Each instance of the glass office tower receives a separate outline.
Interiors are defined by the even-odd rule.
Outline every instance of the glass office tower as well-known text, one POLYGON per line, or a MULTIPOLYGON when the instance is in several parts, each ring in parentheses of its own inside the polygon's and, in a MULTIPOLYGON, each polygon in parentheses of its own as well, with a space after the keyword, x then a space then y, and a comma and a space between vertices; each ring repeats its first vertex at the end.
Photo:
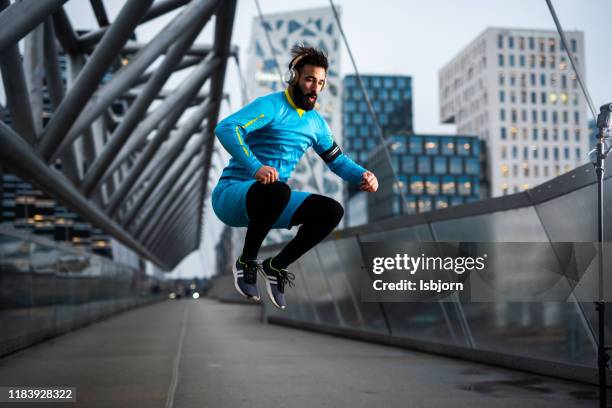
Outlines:
POLYGON ((377 175, 380 185, 377 194, 367 194, 368 221, 374 221, 402 214, 414 214, 480 200, 488 196, 488 184, 484 177, 486 162, 482 142, 475 136, 448 136, 425 134, 395 134, 389 136, 386 143, 391 161, 391 165, 382 146, 373 151, 369 158, 369 168, 377 175), (397 176, 396 180, 392 167, 397 176))

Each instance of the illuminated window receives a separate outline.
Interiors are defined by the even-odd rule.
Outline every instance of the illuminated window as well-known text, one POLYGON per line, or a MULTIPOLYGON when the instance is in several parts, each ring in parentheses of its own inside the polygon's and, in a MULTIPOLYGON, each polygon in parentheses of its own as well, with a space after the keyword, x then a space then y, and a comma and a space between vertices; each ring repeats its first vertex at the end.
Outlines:
POLYGON ((509 168, 507 164, 502 164, 501 167, 501 173, 503 177, 508 177, 509 175, 509 168))
POLYGON ((442 179, 442 194, 449 195, 454 195, 455 193, 455 187, 456 189, 454 178, 450 176, 444 176, 442 179))
POLYGON ((411 177, 410 188, 411 194, 418 195, 424 194, 423 193, 424 189, 424 185, 423 178, 419 176, 413 176, 411 177))
POLYGON ((432 195, 437 195, 439 192, 439 178, 436 176, 431 176, 426 178, 425 187, 427 194, 432 195))
POLYGON ((503 183, 501 186, 502 192, 503 195, 507 195, 508 193, 508 185, 507 183, 503 183))

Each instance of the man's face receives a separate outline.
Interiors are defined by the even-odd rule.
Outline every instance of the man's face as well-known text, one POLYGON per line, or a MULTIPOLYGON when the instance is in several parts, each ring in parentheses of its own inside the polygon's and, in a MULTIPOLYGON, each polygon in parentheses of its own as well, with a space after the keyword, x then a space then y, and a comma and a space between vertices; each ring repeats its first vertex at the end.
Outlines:
POLYGON ((298 107, 307 111, 312 110, 315 106, 319 93, 325 83, 326 71, 324 68, 311 65, 304 65, 299 71, 299 78, 297 83, 292 88, 295 103, 298 107))

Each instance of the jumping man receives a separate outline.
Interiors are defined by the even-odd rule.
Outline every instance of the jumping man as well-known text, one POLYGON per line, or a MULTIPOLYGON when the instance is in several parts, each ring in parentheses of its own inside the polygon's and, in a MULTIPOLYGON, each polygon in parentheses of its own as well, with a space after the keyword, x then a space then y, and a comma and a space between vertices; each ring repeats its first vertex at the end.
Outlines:
POLYGON ((289 228, 301 224, 296 236, 275 256, 265 259, 261 267, 270 299, 275 306, 284 309, 286 305, 284 290, 286 284, 292 285, 293 275, 286 270, 288 266, 326 237, 339 223, 344 213, 341 204, 331 198, 306 192, 292 191, 286 183, 306 148, 312 147, 335 174, 352 183, 358 184, 361 190, 374 193, 379 185, 374 174, 361 167, 345 155, 334 141, 328 124, 314 108, 319 94, 325 86, 328 63, 326 54, 315 48, 295 45, 291 51, 292 58, 286 80, 288 85, 284 92, 278 92, 260 97, 219 123, 215 130, 216 135, 232 157, 223 172, 212 194, 212 206, 219 219, 231 227, 248 227, 242 254, 237 260, 233 269, 235 287, 240 294, 254 300, 260 299, 256 281, 259 266, 256 257, 264 239, 271 228, 289 228))

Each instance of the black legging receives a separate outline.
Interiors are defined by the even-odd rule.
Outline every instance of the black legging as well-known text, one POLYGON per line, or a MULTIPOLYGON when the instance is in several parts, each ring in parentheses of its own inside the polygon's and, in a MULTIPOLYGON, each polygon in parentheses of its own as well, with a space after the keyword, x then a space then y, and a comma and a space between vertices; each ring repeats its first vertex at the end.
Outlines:
MULTIPOLYGON (((294 214, 290 222, 290 226, 301 225, 296 236, 274 258, 274 266, 278 268, 285 268, 322 240, 338 225, 344 214, 344 210, 340 203, 330 198, 316 194, 312 194, 303 201, 294 214)), ((246 204, 249 221, 243 252, 243 259, 256 259, 260 247, 265 237, 288 203, 291 191, 287 184, 278 181, 267 185, 257 182, 250 187, 246 197, 246 204)))

